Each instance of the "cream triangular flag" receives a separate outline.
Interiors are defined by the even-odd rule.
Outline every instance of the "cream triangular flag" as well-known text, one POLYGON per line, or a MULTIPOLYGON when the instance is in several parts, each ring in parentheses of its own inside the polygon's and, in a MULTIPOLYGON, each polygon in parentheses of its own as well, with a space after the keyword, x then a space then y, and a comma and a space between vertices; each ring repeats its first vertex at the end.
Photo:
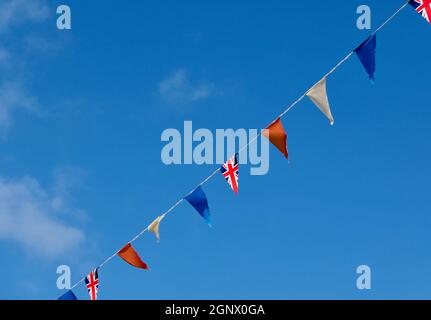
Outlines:
POLYGON ((327 98, 326 80, 327 78, 325 77, 316 84, 308 91, 306 95, 327 117, 330 121, 331 125, 333 125, 334 121, 333 117, 331 113, 328 97, 327 98))
POLYGON ((160 223, 164 217, 165 216, 158 216, 148 227, 148 231, 149 231, 155 234, 158 243, 160 241, 159 226, 160 223))

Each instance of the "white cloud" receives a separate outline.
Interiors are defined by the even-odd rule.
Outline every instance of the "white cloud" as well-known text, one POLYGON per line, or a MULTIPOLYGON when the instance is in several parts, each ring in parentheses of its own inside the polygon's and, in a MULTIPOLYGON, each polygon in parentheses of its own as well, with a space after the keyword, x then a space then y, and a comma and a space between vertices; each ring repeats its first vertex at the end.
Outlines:
POLYGON ((173 104, 182 104, 180 105, 188 104, 202 100, 209 97, 213 94, 214 90, 214 85, 210 83, 192 83, 188 77, 187 71, 184 69, 180 69, 170 75, 162 81, 159 85, 159 93, 164 100, 168 103, 173 104))
POLYGON ((2 0, 0 4, 0 31, 6 31, 13 26, 30 22, 39 22, 45 20, 49 15, 49 9, 46 0, 2 0))
POLYGON ((38 110, 37 106, 37 102, 36 98, 28 94, 18 83, 10 82, 4 82, 0 87, 0 134, 12 126, 13 122, 12 114, 18 110, 22 110, 31 112, 35 112, 38 110))
POLYGON ((54 195, 45 190, 35 179, 28 177, 18 179, 10 179, 0 178, 0 239, 14 242, 19 244, 25 249, 34 254, 50 258, 60 257, 68 254, 79 247, 85 239, 84 232, 65 223, 59 220, 59 210, 64 210, 64 203, 60 208, 55 205, 54 199, 60 195, 54 195))
POLYGON ((36 35, 33 31, 34 24, 45 22, 50 16, 55 18, 55 8, 50 8, 48 0, 0 0, 0 75, 0 138, 4 138, 8 130, 13 125, 16 114, 19 110, 32 113, 39 113, 43 111, 34 95, 24 89, 22 85, 26 83, 26 74, 32 71, 27 66, 27 61, 36 59, 38 54, 44 54, 57 51, 59 48, 55 41, 48 41, 44 36, 36 35), (24 34, 15 32, 15 27, 25 26, 24 34))

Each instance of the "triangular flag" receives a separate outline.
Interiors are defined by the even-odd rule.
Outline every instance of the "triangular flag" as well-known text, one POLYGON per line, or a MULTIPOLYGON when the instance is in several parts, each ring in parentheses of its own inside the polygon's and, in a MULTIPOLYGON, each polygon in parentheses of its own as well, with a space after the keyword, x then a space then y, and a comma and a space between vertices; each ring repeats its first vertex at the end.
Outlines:
POLYGON ((86 287, 90 296, 91 301, 92 300, 97 300, 99 287, 99 283, 98 268, 89 273, 86 277, 85 280, 86 287))
POLYGON ((273 145, 281 152, 283 153, 287 160, 288 159, 287 140, 287 135, 284 129, 280 118, 277 118, 274 122, 265 129, 262 134, 267 138, 268 138, 273 145))
POLYGON ((131 265, 135 267, 147 270, 149 269, 146 263, 142 261, 138 254, 131 245, 129 242, 128 244, 123 247, 117 254, 126 262, 131 265))
POLYGON ((329 101, 327 96, 326 81, 327 77, 324 77, 307 92, 306 95, 327 117, 330 121, 331 125, 335 124, 334 123, 334 120, 330 110, 329 101))
POLYGON ((56 300, 78 300, 74 293, 73 294, 72 290, 69 290, 66 292, 61 296, 56 300))
POLYGON ((371 80, 373 81, 375 80, 376 60, 376 35, 372 35, 359 46, 354 50, 358 57, 368 74, 371 80))
POLYGON ((185 197, 185 198, 205 220, 209 226, 211 226, 210 219, 210 214, 208 204, 208 202, 205 194, 201 187, 199 185, 199 187, 195 189, 192 193, 185 197))
POLYGON ((225 163, 221 166, 220 170, 223 176, 226 180, 232 189, 235 193, 238 193, 238 182, 239 178, 238 174, 239 170, 238 158, 238 154, 236 154, 232 157, 225 163))
POLYGON ((431 23, 431 1, 429 0, 413 0, 409 1, 409 4, 420 14, 430 23, 431 23))
POLYGON ((156 237, 158 243, 160 241, 160 237, 159 228, 160 223, 163 219, 164 217, 163 215, 158 217, 148 226, 148 231, 154 233, 156 237))

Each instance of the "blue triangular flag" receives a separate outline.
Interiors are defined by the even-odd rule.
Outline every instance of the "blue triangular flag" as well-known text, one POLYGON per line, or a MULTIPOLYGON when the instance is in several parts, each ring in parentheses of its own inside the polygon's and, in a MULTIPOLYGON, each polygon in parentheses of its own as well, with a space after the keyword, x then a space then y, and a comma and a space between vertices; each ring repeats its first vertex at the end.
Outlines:
POLYGON ((77 300, 77 298, 73 292, 71 291, 73 290, 69 290, 66 292, 61 296, 56 300, 77 300))
POLYGON ((359 46, 354 50, 362 64, 366 70, 371 80, 373 81, 375 80, 376 60, 376 35, 374 34, 366 40, 359 46))
POLYGON ((208 202, 205 194, 201 187, 200 186, 194 190, 191 194, 185 197, 185 198, 198 212, 205 220, 209 226, 211 226, 210 219, 210 214, 208 204, 208 202))

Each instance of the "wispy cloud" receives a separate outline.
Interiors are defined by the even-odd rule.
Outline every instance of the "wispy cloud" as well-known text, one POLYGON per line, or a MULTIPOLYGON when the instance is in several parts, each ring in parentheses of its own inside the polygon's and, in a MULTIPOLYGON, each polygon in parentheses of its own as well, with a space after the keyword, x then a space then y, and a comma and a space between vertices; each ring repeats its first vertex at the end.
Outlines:
POLYGON ((85 175, 84 170, 78 167, 70 166, 64 166, 54 169, 54 182, 51 189, 52 195, 52 205, 55 210, 59 212, 63 212, 74 218, 85 222, 88 218, 88 214, 85 210, 76 208, 70 205, 72 201, 73 195, 76 191, 84 188, 83 180, 85 175))
POLYGON ((0 136, 8 129, 12 126, 13 122, 13 118, 12 116, 16 111, 21 110, 33 112, 36 112, 38 103, 36 98, 26 92, 22 87, 22 86, 15 82, 6 82, 0 85, 0 136))
POLYGON ((39 109, 37 98, 24 89, 25 79, 21 79, 22 75, 17 68, 17 55, 21 61, 18 65, 22 67, 25 63, 26 59, 22 54, 23 48, 18 49, 20 46, 28 48, 32 51, 43 49, 47 46, 46 41, 39 40, 30 34, 25 36, 23 45, 21 39, 14 37, 8 37, 14 33, 14 27, 19 26, 32 26, 32 24, 45 21, 49 16, 50 11, 46 0, 0 0, 0 33, 2 36, 2 41, 0 44, 0 63, 2 79, 0 83, 0 138, 4 138, 8 130, 13 126, 15 114, 19 111, 34 113, 39 109), (17 80, 17 74, 21 74, 20 80, 17 80))
POLYGON ((214 92, 214 86, 212 83, 200 82, 192 82, 188 76, 187 70, 183 69, 179 69, 160 82, 159 87, 159 94, 166 103, 184 105, 200 101, 211 96, 214 92))
POLYGON ((0 4, 0 32, 8 31, 11 27, 29 22, 39 22, 45 20, 49 15, 49 9, 46 0, 2 0, 0 4))
POLYGON ((34 254, 50 258, 57 258, 65 255, 78 248, 85 241, 85 235, 83 231, 77 228, 71 226, 60 220, 60 213, 66 210, 65 200, 61 198, 62 206, 56 204, 62 193, 53 194, 42 187, 37 180, 28 177, 17 179, 0 178, 0 239, 14 242, 19 244, 25 249, 34 254))
POLYGON ((32 55, 37 54, 45 54, 49 53, 50 54, 57 53, 62 48, 60 42, 54 38, 48 39, 45 37, 34 35, 28 35, 23 38, 23 44, 26 51, 32 55))
POLYGON ((0 64, 3 65, 7 63, 9 61, 10 55, 7 49, 3 47, 0 46, 0 64))

